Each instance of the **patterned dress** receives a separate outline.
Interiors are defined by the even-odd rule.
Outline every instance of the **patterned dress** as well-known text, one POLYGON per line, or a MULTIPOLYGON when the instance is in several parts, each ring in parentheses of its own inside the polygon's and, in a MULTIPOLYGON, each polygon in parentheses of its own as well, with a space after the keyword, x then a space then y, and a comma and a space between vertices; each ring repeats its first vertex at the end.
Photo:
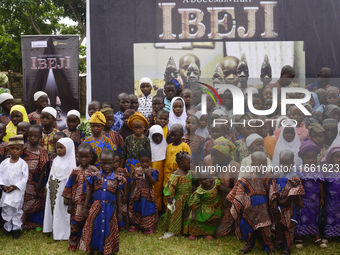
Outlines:
POLYGON ((150 151, 150 140, 146 137, 144 135, 144 137, 140 139, 136 139, 133 135, 131 135, 126 138, 123 149, 122 157, 125 161, 126 167, 129 173, 129 177, 127 180, 128 187, 128 191, 130 194, 131 187, 131 183, 133 180, 132 176, 135 168, 140 167, 139 158, 139 152, 144 149, 149 149, 150 151))
POLYGON ((46 150, 50 158, 53 152, 55 152, 55 148, 53 140, 55 133, 59 132, 59 130, 55 129, 53 129, 53 131, 47 134, 44 132, 42 133, 42 137, 40 141, 40 145, 46 150))
POLYGON ((280 178, 277 176, 276 180, 278 193, 278 205, 280 209, 281 213, 277 214, 274 214, 275 228, 275 235, 276 243, 284 243, 285 247, 290 248, 294 245, 294 232, 296 226, 298 195, 304 195, 304 189, 302 185, 302 181, 300 180, 299 176, 294 173, 287 173, 280 178), (289 199, 291 201, 288 206, 282 206, 289 199))
POLYGON ((89 121, 90 120, 85 120, 79 125, 78 129, 84 136, 85 139, 91 136, 92 136, 92 132, 91 127, 89 121))
POLYGON ((112 130, 116 132, 118 132, 123 125, 124 121, 123 122, 123 117, 124 113, 120 111, 119 111, 114 114, 114 123, 112 127, 112 130))
POLYGON ((325 196, 326 218, 325 227, 324 231, 325 235, 333 237, 336 236, 340 236, 340 174, 335 172, 331 173, 330 172, 325 175, 325 184, 324 182, 325 196))
POLYGON ((107 177, 103 175, 102 171, 100 171, 87 178, 88 183, 93 186, 93 197, 94 201, 90 208, 89 215, 84 226, 82 235, 79 246, 79 249, 88 252, 92 251, 90 250, 102 252, 104 254, 109 254, 119 251, 119 233, 116 215, 117 214, 116 193, 122 189, 125 183, 125 180, 119 180, 115 178, 113 173, 107 177))
MULTIPOLYGON (((121 204, 122 220, 119 222, 118 223, 119 231, 122 231, 128 229, 129 225, 128 208, 128 201, 125 203, 123 203, 123 197, 125 197, 128 195, 126 194, 125 194, 123 189, 120 191, 121 195, 121 204)), ((129 179, 129 174, 126 168, 118 168, 114 174, 118 179, 119 181, 122 177, 126 180, 128 177, 129 179)))
POLYGON ((40 126, 42 126, 40 116, 42 114, 39 114, 35 111, 33 112, 29 114, 28 113, 28 118, 31 125, 36 124, 40 126))
POLYGON ((71 138, 74 142, 76 153, 77 156, 78 147, 80 144, 84 142, 84 135, 79 130, 71 131, 67 128, 62 131, 63 132, 67 135, 67 137, 71 138))
MULTIPOLYGON (((250 152, 247 146, 244 138, 240 139, 242 140, 238 140, 235 142, 236 150, 234 153, 234 160, 239 163, 241 163, 243 159, 244 159, 249 156, 250 156, 250 152)), ((266 153, 268 159, 272 160, 272 156, 269 153, 268 154, 264 148, 264 153, 266 153)))
POLYGON ((87 138, 86 139, 84 142, 89 144, 92 146, 93 150, 97 156, 97 160, 94 165, 99 169, 100 167, 100 153, 101 153, 103 149, 109 149, 116 150, 116 148, 114 144, 112 143, 110 139, 105 136, 102 136, 100 140, 97 140, 92 137, 94 136, 91 136, 87 138))
POLYGON ((1 114, 0 115, 0 123, 2 123, 7 126, 7 125, 11 120, 10 115, 6 115, 3 113, 1 114))
POLYGON ((210 236, 214 235, 216 231, 220 221, 222 214, 222 202, 220 198, 219 189, 221 182, 219 179, 215 179, 215 183, 214 187, 210 190, 204 190, 201 185, 191 196, 189 200, 190 215, 188 221, 185 221, 184 228, 184 234, 189 234, 193 236, 210 235, 210 236), (196 220, 192 221, 192 210, 196 210, 196 220))
POLYGON ((111 140, 113 143, 121 156, 122 152, 124 145, 124 140, 120 134, 119 133, 112 130, 108 133, 106 133, 103 131, 102 135, 104 135, 111 140))
POLYGON ((303 204, 303 208, 299 209, 297 215, 297 222, 295 229, 295 234, 300 236, 307 235, 319 235, 318 221, 319 213, 320 191, 320 184, 324 181, 322 173, 314 172, 316 173, 306 172, 298 172, 298 174, 302 182, 303 187, 305 194, 301 196, 303 204))
POLYGON ((149 118, 148 117, 151 113, 153 109, 152 106, 152 97, 150 93, 148 96, 145 96, 143 93, 142 97, 138 98, 139 106, 137 111, 141 113, 142 113, 145 118, 149 118))
POLYGON ((0 144, 0 160, 1 160, 0 162, 6 158, 8 154, 8 143, 4 141, 1 141, 0 144))
POLYGON ((229 192, 227 199, 232 203, 231 212, 232 215, 235 220, 236 234, 240 240, 245 240, 244 251, 249 252, 255 244, 256 237, 259 236, 262 242, 262 245, 267 252, 274 250, 270 235, 270 228, 272 222, 268 208, 271 208, 273 200, 277 197, 277 193, 276 181, 270 173, 266 173, 260 178, 253 178, 253 174, 248 174, 239 180, 233 190, 229 192))
POLYGON ((36 151, 31 151, 27 149, 26 145, 23 152, 22 158, 28 165, 29 170, 29 174, 24 197, 24 203, 22 209, 24 211, 23 218, 23 228, 30 228, 43 227, 44 216, 45 202, 45 192, 44 187, 46 183, 43 183, 43 186, 38 190, 35 189, 35 187, 38 183, 41 175, 47 176, 46 175, 49 169, 49 160, 48 155, 45 149, 41 148, 36 151))
POLYGON ((82 232, 83 227, 85 223, 85 219, 82 212, 88 190, 88 186, 86 184, 86 179, 94 173, 98 171, 96 167, 89 165, 87 169, 84 170, 79 167, 74 168, 72 171, 62 194, 63 197, 72 201, 72 210, 70 222, 71 231, 69 241, 69 246, 78 246, 82 232))
MULTIPOLYGON (((129 217, 132 224, 137 225, 144 229, 152 228, 156 227, 158 220, 158 216, 156 204, 155 194, 152 185, 149 180, 147 176, 143 173, 141 168, 136 168, 133 174, 133 179, 135 183, 135 187, 133 192, 130 197, 129 212, 129 217)), ((151 168, 151 176, 158 182, 158 170, 151 168)))
POLYGON ((169 180, 164 188, 164 195, 168 199, 173 198, 175 202, 175 209, 172 214, 169 209, 167 210, 163 221, 160 227, 164 231, 172 233, 175 235, 180 235, 183 229, 183 224, 186 212, 188 211, 188 204, 189 198, 193 191, 193 184, 194 179, 191 171, 189 171, 187 175, 183 176, 172 174, 169 180))

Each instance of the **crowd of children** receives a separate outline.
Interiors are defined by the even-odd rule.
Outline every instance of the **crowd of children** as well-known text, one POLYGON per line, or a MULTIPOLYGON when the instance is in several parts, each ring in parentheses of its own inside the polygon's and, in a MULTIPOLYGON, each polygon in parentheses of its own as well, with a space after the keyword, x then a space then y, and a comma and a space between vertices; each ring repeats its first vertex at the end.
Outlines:
MULTIPOLYGON (((216 107, 211 98, 207 100, 207 114, 202 113, 200 99, 202 89, 183 90, 177 80, 168 82, 164 86, 165 97, 151 97, 152 81, 147 77, 140 79, 140 88, 143 94, 140 98, 124 93, 119 94, 117 102, 120 111, 114 113, 111 102, 92 101, 88 105, 89 119, 82 122, 78 110, 72 110, 67 113, 67 129, 58 131, 56 110, 48 105, 48 95, 40 90, 33 95, 37 110, 27 115, 25 108, 14 104, 14 98, 8 93, 0 94, 0 102, 3 112, 0 116, 0 151, 1 223, 6 234, 19 238, 22 229, 33 228, 37 231, 52 232, 54 240, 69 240, 69 250, 75 252, 78 248, 92 254, 95 250, 107 254, 119 251, 119 231, 141 231, 145 234, 152 234, 156 228, 165 232, 164 238, 174 235, 186 235, 191 241, 201 236, 209 240, 227 235, 234 231, 239 239, 244 240, 243 254, 250 252, 254 246, 256 238, 260 238, 262 246, 271 255, 274 251, 274 242, 280 244, 284 255, 290 254, 290 247, 303 248, 303 235, 314 235, 317 247, 325 248, 332 237, 340 236, 340 128, 339 89, 331 86, 316 89, 306 107, 312 112, 312 116, 305 116, 297 106, 287 106, 287 116, 281 116, 281 108, 267 116, 255 116, 249 110, 242 116, 233 116, 233 100, 230 91, 219 91, 223 105, 216 107), (226 166, 230 171, 203 171, 202 169, 217 169, 226 166), (280 171, 265 171, 272 167, 279 167, 280 171), (273 126, 266 119, 276 119, 273 126), (231 121, 245 124, 231 126, 231 121)), ((261 92, 253 94, 255 109, 269 109, 267 102, 272 101, 274 87, 280 88, 280 82, 266 86, 261 92)), ((289 94, 290 99, 301 95, 289 94)))

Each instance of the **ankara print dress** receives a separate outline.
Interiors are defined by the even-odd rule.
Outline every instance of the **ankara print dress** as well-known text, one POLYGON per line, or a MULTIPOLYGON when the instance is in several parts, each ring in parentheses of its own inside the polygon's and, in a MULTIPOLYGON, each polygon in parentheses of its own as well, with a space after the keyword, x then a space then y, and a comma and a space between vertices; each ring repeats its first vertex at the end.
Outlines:
MULTIPOLYGON (((127 196, 127 194, 125 194, 124 189, 122 189, 120 190, 121 198, 121 206, 122 220, 119 222, 118 223, 119 231, 127 230, 129 227, 128 205, 128 200, 126 199, 126 203, 123 203, 123 199, 124 197, 126 198, 127 196)), ((125 181, 129 176, 129 174, 126 168, 118 168, 115 173, 115 177, 119 180, 124 177, 125 181)))
POLYGON ((119 251, 119 233, 116 214, 117 214, 116 194, 122 189, 125 184, 126 180, 124 179, 120 181, 114 177, 114 173, 106 177, 103 175, 102 171, 100 171, 87 178, 88 184, 93 186, 93 202, 90 209, 89 214, 83 229, 83 233, 80 241, 79 248, 80 249, 87 252, 94 251, 102 252, 104 255, 119 251))

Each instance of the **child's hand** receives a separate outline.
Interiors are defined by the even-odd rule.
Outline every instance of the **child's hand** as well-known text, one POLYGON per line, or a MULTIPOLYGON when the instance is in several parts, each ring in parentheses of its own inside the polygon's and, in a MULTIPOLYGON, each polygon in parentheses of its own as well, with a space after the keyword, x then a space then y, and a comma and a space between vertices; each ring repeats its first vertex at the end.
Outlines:
POLYGON ((122 220, 122 215, 123 214, 119 213, 117 215, 117 222, 121 222, 122 220))
POLYGON ((5 186, 6 185, 1 185, 2 190, 3 190, 6 194, 9 187, 5 186))
POLYGON ((89 213, 89 209, 85 207, 83 207, 83 215, 86 219, 88 217, 89 213))
POLYGON ((9 193, 16 189, 18 189, 15 185, 11 185, 7 190, 6 193, 9 193))
POLYGON ((303 202, 301 201, 298 202, 298 206, 301 210, 303 207, 303 202))
POLYGON ((324 205, 324 200, 325 199, 321 198, 319 204, 320 205, 324 205))
POLYGON ((173 198, 169 198, 168 201, 168 203, 172 204, 173 202, 173 198))
POLYGON ((69 214, 72 214, 72 206, 69 205, 67 211, 69 214))

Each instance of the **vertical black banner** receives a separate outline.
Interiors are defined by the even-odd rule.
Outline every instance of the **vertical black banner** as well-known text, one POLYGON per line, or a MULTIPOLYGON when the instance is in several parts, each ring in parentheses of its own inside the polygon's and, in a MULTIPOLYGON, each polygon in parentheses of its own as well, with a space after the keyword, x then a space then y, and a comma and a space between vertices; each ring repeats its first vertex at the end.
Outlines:
POLYGON ((75 35, 68 36, 22 36, 22 52, 24 91, 24 103, 28 113, 35 111, 36 107, 34 101, 33 96, 36 91, 44 91, 48 94, 50 101, 52 107, 61 109, 61 119, 57 122, 60 129, 66 128, 66 115, 69 110, 74 109, 79 109, 79 90, 78 86, 79 66, 79 36, 75 35))

